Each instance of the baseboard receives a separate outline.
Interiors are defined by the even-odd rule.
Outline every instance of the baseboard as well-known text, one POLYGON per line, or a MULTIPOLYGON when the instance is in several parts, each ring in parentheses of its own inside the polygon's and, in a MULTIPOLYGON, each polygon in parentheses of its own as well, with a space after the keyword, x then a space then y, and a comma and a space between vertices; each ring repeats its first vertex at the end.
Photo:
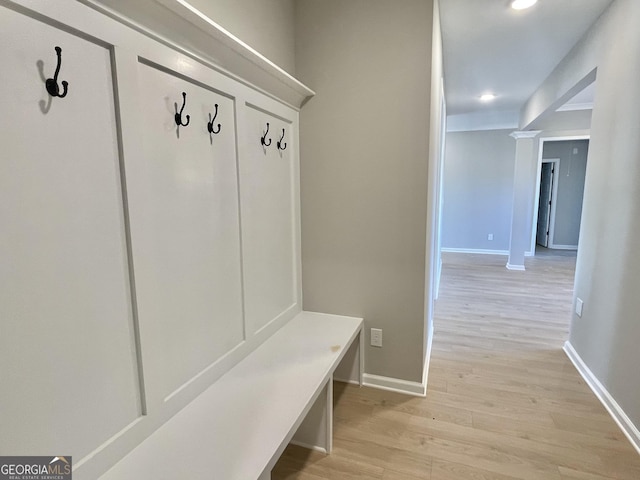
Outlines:
POLYGON ((360 384, 360 382, 356 380, 345 379, 339 378, 334 377, 333 380, 341 383, 357 385, 359 386, 360 384))
POLYGON ((499 255, 509 255, 509 251, 507 250, 478 249, 451 248, 441 248, 441 252, 454 253, 463 253, 476 254, 499 255))
POLYGON ((408 381, 400 379, 369 374, 365 373, 363 376, 363 386, 366 386, 415 396, 426 397, 426 383, 408 381))
POLYGON ((327 454, 327 452, 325 448, 317 446, 311 445, 305 443, 292 440, 289 443, 297 446, 311 450, 320 452, 326 454, 327 454))
POLYGON ((525 271, 525 266, 523 265, 515 265, 508 263, 507 262, 506 267, 507 269, 515 271, 525 271))
POLYGON ((620 406, 584 362, 569 341, 566 341, 563 349, 577 370, 594 393, 631 443, 640 455, 640 431, 632 422, 620 406))
POLYGON ((578 245, 560 245, 550 244, 548 248, 548 249, 565 250, 578 250, 578 245))

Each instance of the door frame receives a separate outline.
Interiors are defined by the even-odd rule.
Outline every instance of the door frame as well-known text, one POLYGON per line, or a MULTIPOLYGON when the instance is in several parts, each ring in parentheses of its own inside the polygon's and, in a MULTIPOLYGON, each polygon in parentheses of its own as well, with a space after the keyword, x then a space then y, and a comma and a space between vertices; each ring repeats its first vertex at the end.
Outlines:
MULTIPOLYGON (((556 201, 558 189, 558 180, 560 164, 560 159, 558 158, 543 159, 540 163, 540 173, 542 170, 542 165, 546 163, 553 163, 551 181, 552 182, 551 189, 551 201, 548 219, 548 229, 547 248, 551 248, 553 244, 553 237, 555 224, 556 210, 556 201)), ((539 206, 541 182, 541 177, 538 180, 538 188, 537 199, 538 207, 536 213, 536 218, 538 217, 539 211, 539 206)), ((538 245, 537 240, 538 221, 536 221, 536 246, 538 245)))
MULTIPOLYGON (((531 256, 535 256, 535 252, 537 232, 537 227, 539 206, 540 188, 542 163, 554 159, 543 159, 543 151, 545 142, 552 142, 576 140, 590 140, 590 135, 573 135, 575 136, 543 137, 539 138, 539 143, 536 180, 535 199, 533 206, 534 208, 532 222, 530 248, 531 256)), ((550 221, 550 223, 555 223, 555 202, 552 203, 553 216, 550 221)), ((554 198, 557 198, 557 191, 555 190, 557 187, 557 178, 554 177, 554 198)), ((549 246, 553 245, 552 229, 552 225, 550 225, 550 233, 549 246)), ((558 168, 555 172, 559 172, 558 168)))

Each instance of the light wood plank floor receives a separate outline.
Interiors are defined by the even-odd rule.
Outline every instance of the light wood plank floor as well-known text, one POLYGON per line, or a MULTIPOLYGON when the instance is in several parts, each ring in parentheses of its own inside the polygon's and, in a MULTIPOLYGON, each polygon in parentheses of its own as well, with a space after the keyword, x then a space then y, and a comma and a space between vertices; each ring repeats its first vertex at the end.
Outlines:
POLYGON ((527 272, 513 272, 505 269, 506 257, 447 254, 444 265, 440 298, 437 304, 433 350, 426 399, 335 383, 334 452, 328 456, 291 446, 286 450, 273 472, 273 480, 345 480, 356 479, 411 480, 423 479, 438 480, 569 480, 640 479, 640 458, 560 349, 568 335, 575 257, 546 255, 527 260, 527 272))

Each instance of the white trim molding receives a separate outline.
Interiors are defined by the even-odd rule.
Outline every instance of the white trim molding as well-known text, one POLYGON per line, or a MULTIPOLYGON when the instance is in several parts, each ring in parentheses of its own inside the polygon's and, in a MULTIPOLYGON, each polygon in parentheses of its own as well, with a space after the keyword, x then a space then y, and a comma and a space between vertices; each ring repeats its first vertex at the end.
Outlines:
POLYGON ((509 255, 509 251, 507 250, 478 249, 458 248, 442 248, 441 252, 452 253, 478 254, 497 255, 509 255))
POLYGON ((422 397, 426 397, 426 378, 423 374, 424 382, 416 382, 364 373, 363 378, 363 386, 375 388, 409 395, 422 397))
POLYGON ((289 441, 289 444, 295 445, 306 449, 315 451, 320 452, 326 455, 328 454, 327 450, 325 448, 315 445, 311 445, 307 443, 297 441, 293 439, 289 441))
POLYGON ((426 396, 426 391, 428 383, 428 376, 431 356, 432 350, 433 336, 434 334, 433 319, 429 324, 427 328, 427 343, 425 351, 425 357, 423 365, 423 369, 422 384, 424 387, 424 396, 426 396))
POLYGON ((314 96, 315 92, 253 48, 212 20, 185 0, 158 0, 144 2, 144 6, 138 5, 143 2, 106 2, 102 0, 78 0, 79 2, 96 10, 190 57, 227 76, 267 94, 276 100, 281 101, 298 110, 305 101, 314 96), (178 21, 182 25, 179 38, 175 35, 175 25, 178 21))
POLYGON ((522 139, 530 139, 534 138, 542 132, 541 130, 533 130, 529 131, 515 131, 510 134, 510 136, 517 140, 522 139))
POLYGON ((350 379, 338 378, 334 376, 333 381, 341 383, 356 385, 360 386, 361 385, 359 381, 350 379))
POLYGON ((594 102, 588 102, 586 103, 568 103, 561 106, 556 110, 557 112, 568 111, 591 110, 593 109, 594 102))
POLYGON ((435 300, 438 300, 439 296, 440 287, 442 272, 442 268, 443 264, 442 259, 442 249, 440 249, 440 253, 438 261, 438 266, 437 273, 435 281, 436 282, 435 289, 435 300))
POLYGON ((507 262, 506 267, 508 270, 517 271, 524 271, 526 270, 524 265, 515 265, 507 262))
POLYGON ((640 432, 606 388, 597 378, 584 362, 580 356, 568 340, 564 345, 564 351, 582 377, 628 439, 640 455, 640 432))
POLYGON ((563 250, 578 250, 578 245, 559 245, 551 243, 550 243, 548 248, 550 249, 563 250))

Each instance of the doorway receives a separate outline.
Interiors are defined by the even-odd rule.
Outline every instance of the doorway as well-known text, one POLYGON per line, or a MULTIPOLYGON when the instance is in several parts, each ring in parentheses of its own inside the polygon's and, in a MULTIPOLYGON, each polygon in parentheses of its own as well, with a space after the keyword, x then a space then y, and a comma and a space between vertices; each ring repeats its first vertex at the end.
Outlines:
POLYGON ((550 238, 552 238, 552 230, 555 224, 555 202, 557 195, 557 174, 559 170, 559 165, 560 159, 544 160, 541 167, 537 228, 536 244, 549 249, 550 238))
POLYGON ((589 140, 589 136, 576 136, 572 137, 552 137, 540 139, 536 195, 531 240, 531 251, 534 256, 537 244, 541 247, 556 250, 577 250, 579 237, 589 140))

